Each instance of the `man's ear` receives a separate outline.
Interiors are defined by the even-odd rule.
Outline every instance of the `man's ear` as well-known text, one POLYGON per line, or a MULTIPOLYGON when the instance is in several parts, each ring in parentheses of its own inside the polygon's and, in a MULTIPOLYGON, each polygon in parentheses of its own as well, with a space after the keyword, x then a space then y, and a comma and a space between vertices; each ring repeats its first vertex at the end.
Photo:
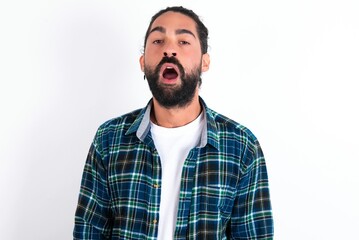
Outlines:
POLYGON ((143 73, 144 71, 144 55, 141 55, 140 59, 139 60, 140 66, 143 73))
POLYGON ((210 62, 210 57, 208 53, 206 53, 202 55, 202 72, 206 72, 209 68, 210 62))

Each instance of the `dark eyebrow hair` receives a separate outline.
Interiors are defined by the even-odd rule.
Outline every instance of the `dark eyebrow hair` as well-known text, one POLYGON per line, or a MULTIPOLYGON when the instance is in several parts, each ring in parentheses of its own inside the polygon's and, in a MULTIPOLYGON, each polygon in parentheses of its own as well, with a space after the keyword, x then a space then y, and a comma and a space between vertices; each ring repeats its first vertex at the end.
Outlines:
MULTIPOLYGON (((174 32, 178 35, 181 34, 189 34, 193 36, 195 38, 196 38, 194 34, 194 32, 193 34, 190 30, 184 29, 179 29, 174 32)), ((165 28, 161 26, 156 26, 158 27, 154 27, 149 33, 149 34, 153 32, 157 31, 161 33, 165 33, 166 31, 166 29, 165 28)))
POLYGON ((195 38, 196 38, 194 34, 194 32, 193 34, 190 30, 184 29, 179 29, 174 32, 177 34, 189 34, 193 36, 195 38))
POLYGON ((165 28, 161 26, 156 26, 158 27, 154 27, 150 32, 151 33, 157 31, 162 32, 160 33, 165 33, 166 32, 165 28))

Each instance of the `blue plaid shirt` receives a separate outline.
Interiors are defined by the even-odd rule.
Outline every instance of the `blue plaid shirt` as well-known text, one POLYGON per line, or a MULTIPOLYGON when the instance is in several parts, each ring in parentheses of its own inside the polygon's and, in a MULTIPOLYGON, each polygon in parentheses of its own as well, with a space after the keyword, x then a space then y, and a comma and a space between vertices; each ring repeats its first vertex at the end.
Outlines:
MULTIPOLYGON (((207 123, 202 133, 200 145, 190 151, 185 161, 182 171, 178 211, 174 239, 273 239, 273 224, 266 166, 262 151, 256 137, 245 127, 209 109, 201 99, 207 123)), ((150 133, 150 114, 152 103, 150 102, 147 107, 108 121, 99 127, 90 149, 84 169, 78 204, 75 216, 74 239, 156 239, 158 230, 161 189, 161 162, 150 133)))

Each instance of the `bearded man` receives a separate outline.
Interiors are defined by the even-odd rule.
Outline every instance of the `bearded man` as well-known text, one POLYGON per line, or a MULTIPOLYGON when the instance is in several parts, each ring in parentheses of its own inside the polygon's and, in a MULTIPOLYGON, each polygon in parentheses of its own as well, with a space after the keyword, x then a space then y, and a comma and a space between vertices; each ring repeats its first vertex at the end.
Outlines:
POLYGON ((209 70, 210 58, 207 52, 208 30, 196 14, 191 10, 181 7, 170 7, 160 11, 153 16, 145 36, 144 52, 140 59, 140 65, 153 96, 146 107, 108 121, 99 127, 90 149, 84 170, 78 204, 75 217, 74 239, 248 239, 273 239, 273 224, 266 164, 257 138, 244 126, 210 109, 199 95, 199 88, 202 82, 201 73, 209 70))

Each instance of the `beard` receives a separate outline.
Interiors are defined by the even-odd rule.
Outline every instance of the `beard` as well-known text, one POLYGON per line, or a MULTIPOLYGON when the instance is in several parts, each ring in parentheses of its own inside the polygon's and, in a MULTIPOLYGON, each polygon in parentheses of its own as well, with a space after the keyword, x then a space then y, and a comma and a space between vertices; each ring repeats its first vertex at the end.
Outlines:
POLYGON ((184 68, 176 58, 172 57, 164 57, 155 69, 151 69, 151 68, 145 65, 144 70, 145 75, 148 81, 149 87, 151 91, 153 96, 158 102, 162 106, 166 108, 181 108, 186 106, 192 102, 197 86, 201 86, 201 69, 200 65, 196 66, 192 72, 186 74, 184 68), (175 86, 171 86, 159 83, 161 66, 166 63, 172 63, 176 65, 180 71, 179 76, 180 84, 175 86))

